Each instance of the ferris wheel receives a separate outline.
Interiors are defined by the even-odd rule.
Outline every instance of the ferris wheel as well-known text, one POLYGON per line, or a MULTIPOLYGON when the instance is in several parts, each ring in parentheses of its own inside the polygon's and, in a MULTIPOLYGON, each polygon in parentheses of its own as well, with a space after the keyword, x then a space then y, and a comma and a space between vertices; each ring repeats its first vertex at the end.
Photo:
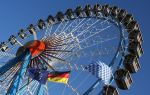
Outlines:
POLYGON ((55 16, 49 15, 47 19, 45 20, 40 19, 36 25, 31 24, 25 29, 20 29, 17 35, 11 35, 6 42, 1 42, 0 47, 1 50, 0 55, 0 95, 119 95, 119 90, 125 90, 129 89, 133 81, 132 77, 132 73, 136 73, 140 68, 139 59, 143 53, 142 44, 143 40, 140 28, 137 21, 135 19, 132 14, 128 13, 125 9, 121 9, 116 6, 111 6, 107 4, 103 5, 95 4, 92 8, 92 6, 88 4, 83 8, 79 5, 75 10, 69 9, 65 12, 58 12, 55 16))

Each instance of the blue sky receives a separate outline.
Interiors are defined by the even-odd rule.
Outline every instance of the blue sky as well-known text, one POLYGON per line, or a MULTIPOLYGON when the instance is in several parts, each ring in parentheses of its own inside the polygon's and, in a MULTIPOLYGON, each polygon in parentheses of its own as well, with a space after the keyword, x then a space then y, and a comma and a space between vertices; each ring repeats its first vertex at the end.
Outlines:
POLYGON ((96 3, 103 4, 108 3, 111 5, 116 5, 120 7, 121 8, 127 9, 129 13, 132 13, 139 23, 140 26, 143 34, 144 41, 143 45, 144 51, 145 52, 143 56, 140 60, 141 65, 142 69, 136 74, 133 76, 134 82, 134 83, 131 88, 127 91, 123 91, 124 94, 121 95, 149 95, 149 89, 148 84, 150 84, 150 75, 147 73, 150 73, 149 55, 150 51, 149 48, 150 44, 148 42, 150 39, 149 34, 149 24, 150 18, 149 20, 150 15, 149 10, 150 9, 148 0, 1 0, 0 3, 0 41, 6 41, 8 37, 12 34, 17 34, 18 30, 22 28, 26 28, 29 24, 33 23, 34 25, 37 21, 37 20, 41 18, 44 19, 50 14, 54 15, 59 11, 64 11, 68 8, 74 8, 78 5, 84 5, 88 3, 89 4, 93 5, 96 3))

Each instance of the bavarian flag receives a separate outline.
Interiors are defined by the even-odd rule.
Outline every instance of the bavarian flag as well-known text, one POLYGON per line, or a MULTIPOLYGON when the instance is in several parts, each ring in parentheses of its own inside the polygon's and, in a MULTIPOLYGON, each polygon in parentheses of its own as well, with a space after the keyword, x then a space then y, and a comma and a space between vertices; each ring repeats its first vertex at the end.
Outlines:
POLYGON ((70 71, 60 72, 62 71, 53 71, 55 72, 50 72, 48 75, 48 81, 53 82, 55 82, 67 84, 68 80, 70 76, 70 71))

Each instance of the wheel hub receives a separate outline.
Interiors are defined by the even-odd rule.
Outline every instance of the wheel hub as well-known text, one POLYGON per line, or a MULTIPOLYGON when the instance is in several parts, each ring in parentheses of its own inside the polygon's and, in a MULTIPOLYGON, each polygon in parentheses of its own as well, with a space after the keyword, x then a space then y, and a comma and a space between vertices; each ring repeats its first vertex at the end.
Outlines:
POLYGON ((30 41, 25 44, 25 45, 19 48, 16 54, 17 56, 19 55, 24 51, 26 51, 24 50, 28 48, 32 55, 32 57, 38 56, 39 54, 45 50, 46 46, 44 42, 37 40, 32 40, 34 41, 30 41))

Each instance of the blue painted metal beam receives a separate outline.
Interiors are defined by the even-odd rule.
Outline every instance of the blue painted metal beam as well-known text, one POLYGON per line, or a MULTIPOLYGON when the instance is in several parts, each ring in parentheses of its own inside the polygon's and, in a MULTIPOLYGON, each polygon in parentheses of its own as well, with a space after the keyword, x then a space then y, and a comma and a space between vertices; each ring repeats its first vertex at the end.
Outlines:
POLYGON ((19 61, 22 61, 22 66, 21 67, 15 75, 11 85, 7 92, 8 95, 16 95, 17 91, 18 91, 19 85, 22 81, 22 75, 23 77, 25 73, 28 65, 30 63, 31 55, 30 51, 29 50, 25 51, 24 56, 22 56, 22 59, 21 57, 19 61))

